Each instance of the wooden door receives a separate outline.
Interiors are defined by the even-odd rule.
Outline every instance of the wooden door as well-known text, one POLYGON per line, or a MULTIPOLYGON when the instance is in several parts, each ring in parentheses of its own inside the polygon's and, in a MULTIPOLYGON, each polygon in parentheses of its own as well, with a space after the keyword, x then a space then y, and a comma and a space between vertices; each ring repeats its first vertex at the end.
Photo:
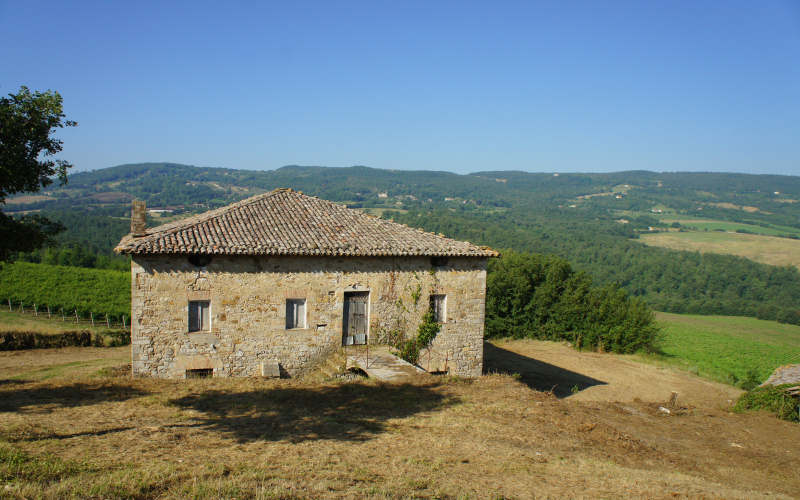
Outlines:
POLYGON ((343 338, 343 345, 353 345, 366 344, 367 340, 367 327, 368 316, 367 312, 368 304, 369 292, 346 292, 344 297, 343 338))

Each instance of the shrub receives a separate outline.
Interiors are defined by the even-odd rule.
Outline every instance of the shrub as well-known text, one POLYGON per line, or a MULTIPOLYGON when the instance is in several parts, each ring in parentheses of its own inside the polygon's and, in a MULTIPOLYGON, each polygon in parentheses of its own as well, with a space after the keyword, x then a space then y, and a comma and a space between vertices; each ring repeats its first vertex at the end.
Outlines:
POLYGON ((130 344, 130 333, 125 331, 112 331, 95 334, 85 330, 68 332, 57 334, 43 334, 35 332, 22 332, 18 331, 0 332, 0 351, 6 351, 30 349, 66 347, 76 346, 81 347, 93 346, 100 347, 115 347, 130 344))
POLYGON ((757 372, 754 368, 749 368, 746 373, 744 379, 738 381, 737 386, 747 391, 751 391, 757 388, 761 384, 761 380, 757 372))
POLYGON ((431 344, 442 327, 435 319, 433 310, 429 309, 424 315, 421 323, 418 328, 418 333, 416 338, 408 340, 403 340, 396 346, 398 350, 397 354, 399 357, 412 364, 417 364, 419 359, 420 351, 431 344))
POLYGON ((616 284, 596 288, 588 275, 574 271, 566 261, 557 257, 509 252, 503 258, 490 262, 487 280, 486 329, 488 337, 533 338, 570 341, 578 348, 593 348, 621 353, 629 353, 641 350, 655 350, 660 333, 652 311, 639 298, 632 298, 616 284))
POLYGON ((800 416, 797 411, 800 411, 800 399, 787 395, 785 390, 790 387, 794 386, 794 384, 783 384, 785 385, 758 387, 743 394, 739 399, 734 407, 734 411, 741 412, 752 410, 765 410, 775 413, 780 419, 797 422, 800 421, 800 416))
POLYGON ((402 341, 398 347, 397 356, 406 361, 412 364, 417 364, 419 359, 420 350, 417 344, 416 339, 411 339, 402 341))

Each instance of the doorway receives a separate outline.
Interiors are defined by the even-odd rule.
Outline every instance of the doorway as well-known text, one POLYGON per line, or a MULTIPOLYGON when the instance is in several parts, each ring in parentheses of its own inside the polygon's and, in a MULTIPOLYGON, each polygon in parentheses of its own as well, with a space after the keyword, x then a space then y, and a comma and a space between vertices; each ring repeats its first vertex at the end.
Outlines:
POLYGON ((367 343, 368 318, 367 309, 368 311, 369 292, 344 292, 343 331, 343 345, 362 345, 367 343))

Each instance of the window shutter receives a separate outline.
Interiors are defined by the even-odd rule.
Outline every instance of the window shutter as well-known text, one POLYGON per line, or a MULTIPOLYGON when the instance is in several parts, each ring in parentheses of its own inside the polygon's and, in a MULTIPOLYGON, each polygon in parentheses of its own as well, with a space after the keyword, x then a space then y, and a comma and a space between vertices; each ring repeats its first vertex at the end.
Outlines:
POLYGON ((305 301, 297 301, 296 306, 296 311, 295 326, 298 328, 305 328, 305 301))
POLYGON ((189 302, 189 331, 199 331, 198 317, 199 319, 198 310, 198 304, 195 302, 189 302))
POLYGON ((190 301, 188 305, 189 313, 188 324, 189 322, 189 332, 200 331, 206 331, 210 330, 210 303, 207 301, 190 301))
POLYGON ((286 299, 286 329, 305 328, 305 311, 306 299, 286 299))
POLYGON ((200 316, 201 320, 200 329, 205 331, 210 330, 210 320, 209 316, 210 312, 210 306, 209 302, 198 303, 203 313, 200 316))
POLYGON ((440 294, 435 294, 430 296, 430 308, 433 313, 434 320, 440 323, 445 323, 445 307, 446 295, 440 294))
POLYGON ((292 300, 286 300, 286 329, 294 328, 294 322, 295 314, 292 300))

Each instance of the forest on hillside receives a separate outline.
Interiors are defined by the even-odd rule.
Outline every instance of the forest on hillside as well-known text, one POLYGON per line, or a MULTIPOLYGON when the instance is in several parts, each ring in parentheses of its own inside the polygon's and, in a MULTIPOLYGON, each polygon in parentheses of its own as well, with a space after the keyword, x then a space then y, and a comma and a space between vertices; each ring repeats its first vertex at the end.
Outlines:
MULTIPOLYGON (((800 324, 800 273, 796 267, 764 265, 738 256, 672 250, 645 246, 637 240, 641 234, 662 231, 684 231, 688 220, 726 222, 743 225, 741 231, 775 235, 789 239, 800 237, 800 177, 710 173, 661 173, 638 171, 597 174, 566 174, 489 171, 460 175, 447 172, 382 170, 365 167, 335 168, 290 166, 271 171, 250 171, 159 163, 120 166, 72 175, 67 185, 47 188, 42 195, 12 199, 4 210, 21 216, 32 211, 58 221, 67 228, 51 247, 15 257, 20 260, 53 264, 126 269, 128 259, 113 255, 111 249, 127 231, 130 199, 144 199, 150 208, 168 209, 172 218, 211 209, 278 187, 290 187, 416 227, 502 249, 560 256, 601 285, 616 284, 658 310, 687 313, 748 315, 800 324)), ((165 220, 152 217, 150 225, 165 220)))

